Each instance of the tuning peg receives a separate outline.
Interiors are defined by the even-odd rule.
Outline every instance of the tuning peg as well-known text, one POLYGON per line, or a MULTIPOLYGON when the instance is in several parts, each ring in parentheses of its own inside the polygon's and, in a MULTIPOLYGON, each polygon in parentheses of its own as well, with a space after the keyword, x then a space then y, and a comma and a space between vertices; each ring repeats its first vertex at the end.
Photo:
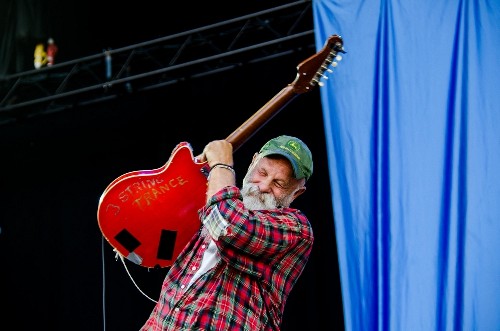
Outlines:
POLYGON ((342 56, 340 54, 336 56, 335 59, 337 61, 341 61, 342 60, 342 56))
MULTIPOLYGON (((334 72, 333 71, 332 69, 324 65, 323 65, 320 67, 324 70, 322 71, 328 71, 330 73, 334 72)), ((332 63, 328 64, 331 65, 331 64, 332 63)))

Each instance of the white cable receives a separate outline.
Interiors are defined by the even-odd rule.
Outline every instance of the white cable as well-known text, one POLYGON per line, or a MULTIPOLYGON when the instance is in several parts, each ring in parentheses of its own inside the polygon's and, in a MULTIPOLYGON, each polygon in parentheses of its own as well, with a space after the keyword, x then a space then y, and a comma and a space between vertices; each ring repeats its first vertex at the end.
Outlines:
POLYGON ((129 277, 137 289, 146 297, 150 300, 156 303, 158 302, 151 298, 142 291, 138 286, 131 275, 128 269, 124 260, 124 257, 115 249, 114 248, 115 254, 116 252, 115 258, 117 258, 119 257, 123 264, 126 271, 129 276, 129 277))
POLYGON ((105 270, 104 249, 104 237, 102 237, 101 240, 101 249, 102 269, 102 301, 103 327, 103 331, 106 331, 106 316, 105 301, 106 289, 105 285, 106 281, 105 275, 105 270))

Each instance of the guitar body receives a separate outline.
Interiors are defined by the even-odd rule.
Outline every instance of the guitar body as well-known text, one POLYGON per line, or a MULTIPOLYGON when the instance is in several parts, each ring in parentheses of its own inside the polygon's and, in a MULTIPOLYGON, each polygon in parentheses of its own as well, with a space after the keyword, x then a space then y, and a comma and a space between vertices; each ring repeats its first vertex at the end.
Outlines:
POLYGON ((169 267, 183 248, 200 227, 200 223, 197 211, 205 204, 207 180, 206 176, 207 164, 194 161, 192 150, 188 143, 184 142, 177 145, 167 163, 159 169, 129 172, 117 178, 105 189, 99 201, 97 218, 100 229, 106 240, 122 255, 133 262, 145 267, 169 267))

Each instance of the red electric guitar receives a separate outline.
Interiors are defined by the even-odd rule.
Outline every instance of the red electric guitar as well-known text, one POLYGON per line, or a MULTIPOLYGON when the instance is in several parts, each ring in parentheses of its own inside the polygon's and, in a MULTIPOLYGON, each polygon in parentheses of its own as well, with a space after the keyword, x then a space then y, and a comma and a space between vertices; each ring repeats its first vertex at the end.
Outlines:
MULTIPOLYGON (((122 175, 109 184, 100 197, 97 214, 98 223, 103 236, 120 254, 136 264, 146 267, 167 267, 171 265, 187 243, 200 227, 200 223, 197 212, 205 203, 208 163, 199 162, 194 158, 192 149, 189 143, 181 142, 175 148, 166 164, 158 169, 134 171, 122 175)), ((317 85, 321 85, 320 79, 325 77, 325 71, 331 71, 330 66, 335 66, 340 58, 339 52, 344 53, 342 37, 333 34, 319 52, 300 63, 297 67, 298 72, 295 80, 284 88, 225 139, 232 143, 234 152, 296 96, 310 91, 317 85)))

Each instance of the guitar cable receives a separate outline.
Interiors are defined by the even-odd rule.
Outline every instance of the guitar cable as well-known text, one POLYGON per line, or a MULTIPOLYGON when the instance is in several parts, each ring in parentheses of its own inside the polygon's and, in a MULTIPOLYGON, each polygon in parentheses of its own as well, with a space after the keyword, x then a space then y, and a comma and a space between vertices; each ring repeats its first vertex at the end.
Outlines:
POLYGON ((101 250, 102 270, 102 304, 103 324, 103 331, 106 331, 106 316, 105 295, 106 288, 105 273, 105 269, 104 248, 104 238, 102 235, 101 240, 101 250))
MULTIPOLYGON (((101 249, 102 271, 102 304, 103 326, 103 331, 106 331, 106 288, 105 257, 104 253, 105 247, 104 235, 101 238, 101 249)), ((127 267, 123 257, 115 248, 114 250, 115 254, 115 258, 117 261, 119 257, 129 277, 133 283, 136 288, 146 297, 153 302, 158 303, 142 291, 136 283, 130 273, 127 267)))
POLYGON ((155 303, 157 303, 157 301, 153 299, 143 292, 136 283, 129 271, 124 259, 123 255, 122 255, 115 249, 112 250, 117 254, 115 254, 115 258, 117 261, 119 257, 129 277, 134 285, 139 291, 141 293, 150 300, 155 303))

